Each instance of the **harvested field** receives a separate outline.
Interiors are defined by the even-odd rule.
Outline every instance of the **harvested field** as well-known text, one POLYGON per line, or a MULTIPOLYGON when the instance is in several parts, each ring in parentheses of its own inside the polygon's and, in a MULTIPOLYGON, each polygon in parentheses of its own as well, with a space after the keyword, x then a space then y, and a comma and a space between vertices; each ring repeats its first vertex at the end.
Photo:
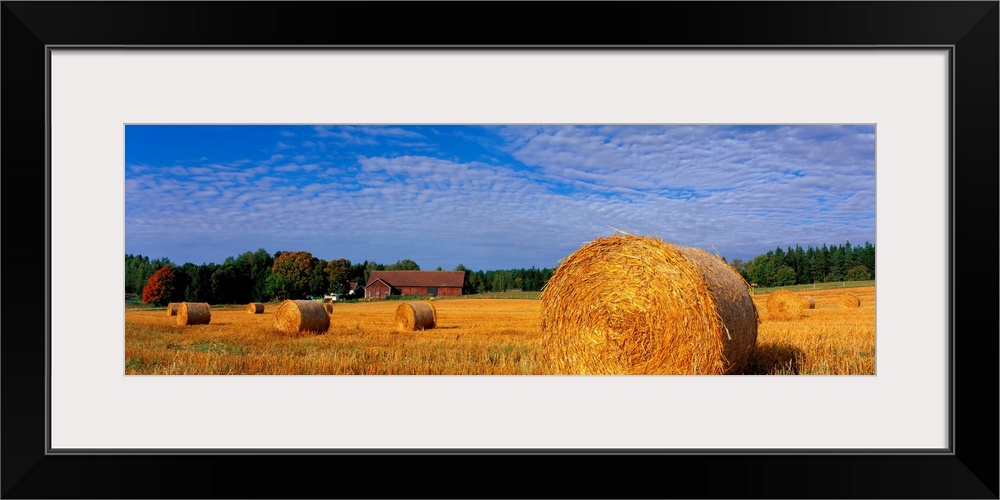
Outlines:
MULTIPOLYGON (((875 287, 848 289, 866 304, 858 308, 846 309, 842 307, 840 301, 844 291, 840 289, 818 290, 808 292, 816 304, 814 309, 802 310, 800 319, 796 321, 765 321, 760 325, 757 352, 749 372, 761 374, 863 374, 870 375, 875 373, 875 287)), ((769 293, 754 295, 754 300, 763 317, 769 317, 768 304, 769 293)))
MULTIPOLYGON (((274 323, 278 303, 266 303, 263 314, 247 314, 244 306, 211 309, 211 323, 193 328, 181 327, 161 309, 125 311, 125 374, 204 374, 477 375, 543 375, 548 373, 540 359, 542 348, 539 299, 489 299, 473 296, 458 299, 438 299, 433 303, 438 315, 435 328, 401 335, 394 321, 399 301, 338 303, 325 334, 291 335, 277 333, 274 323)), ((743 374, 774 374, 871 375, 875 373, 875 287, 846 289, 860 298, 860 308, 844 309, 837 302, 842 289, 809 291, 817 307, 804 311, 798 321, 768 321, 765 293, 752 296, 763 321, 758 326, 757 348, 743 374)))

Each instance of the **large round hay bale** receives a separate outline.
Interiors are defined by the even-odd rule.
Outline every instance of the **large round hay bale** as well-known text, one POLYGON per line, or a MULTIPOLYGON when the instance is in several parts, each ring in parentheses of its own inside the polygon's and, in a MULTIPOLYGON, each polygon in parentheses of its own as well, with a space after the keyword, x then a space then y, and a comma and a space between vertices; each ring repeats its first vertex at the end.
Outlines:
POLYGON ((815 301, 812 296, 801 295, 800 300, 802 305, 802 309, 815 309, 815 301))
POLYGON ((848 308, 856 308, 860 306, 860 299, 855 294, 848 292, 838 295, 838 302, 841 307, 848 308))
POLYGON ((176 316, 180 303, 169 303, 167 306, 167 315, 170 316, 176 316))
POLYGON ((745 281, 726 263, 702 250, 675 245, 656 238, 627 235, 617 235, 597 239, 585 245, 562 261, 546 285, 540 298, 544 359, 551 374, 720 374, 740 372, 746 365, 756 344, 759 317, 745 281))
POLYGON ((208 303, 194 303, 184 302, 179 304, 177 311, 177 324, 182 325, 209 324, 211 316, 210 307, 208 303))
POLYGON ((321 302, 310 300, 284 300, 275 311, 275 326, 280 332, 293 334, 302 333, 323 333, 328 330, 330 322, 329 314, 321 302))
POLYGON ((769 294, 768 298, 766 302, 767 307, 768 317, 773 320, 784 320, 799 319, 804 305, 803 299, 795 293, 785 290, 778 290, 769 294))
POLYGON ((246 312, 249 314, 262 314, 264 311, 264 303, 259 303, 253 302, 255 303, 249 303, 246 308, 246 312))
POLYGON ((404 302, 397 307, 395 315, 395 320, 397 327, 400 331, 410 331, 430 329, 435 328, 437 318, 434 306, 426 302, 404 302))

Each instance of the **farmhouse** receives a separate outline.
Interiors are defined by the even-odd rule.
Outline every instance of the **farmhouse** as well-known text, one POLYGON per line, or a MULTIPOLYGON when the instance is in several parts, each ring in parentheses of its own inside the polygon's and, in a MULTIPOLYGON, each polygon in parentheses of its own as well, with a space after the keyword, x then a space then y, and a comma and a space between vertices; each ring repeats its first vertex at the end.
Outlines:
POLYGON ((368 281, 364 288, 365 299, 383 299, 391 294, 396 295, 454 296, 461 296, 465 273, 464 271, 372 271, 368 281))
POLYGON ((348 287, 347 296, 353 298, 360 298, 364 293, 364 285, 358 282, 349 282, 348 287))

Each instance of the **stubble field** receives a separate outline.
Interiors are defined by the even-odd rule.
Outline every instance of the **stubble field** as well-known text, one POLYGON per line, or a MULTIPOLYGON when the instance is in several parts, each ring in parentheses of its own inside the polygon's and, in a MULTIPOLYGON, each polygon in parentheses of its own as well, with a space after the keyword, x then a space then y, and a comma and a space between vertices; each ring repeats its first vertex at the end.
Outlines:
MULTIPOLYGON (((267 303, 263 314, 247 314, 245 306, 212 308, 210 324, 181 326, 162 309, 125 311, 125 373, 160 375, 190 374, 293 375, 371 375, 392 374, 415 375, 546 375, 542 354, 542 338, 539 326, 539 301, 526 298, 460 298, 435 301, 437 327, 417 332, 398 332, 394 320, 399 301, 335 303, 326 334, 289 335, 278 332, 274 326, 276 303, 267 303)), ((779 320, 768 317, 766 293, 753 296, 760 318, 756 352, 744 374, 874 375, 875 371, 875 287, 858 288, 819 290, 802 293, 813 297, 816 308, 803 311, 799 319, 779 320), (860 308, 843 308, 837 299, 847 291, 861 298, 860 308)))

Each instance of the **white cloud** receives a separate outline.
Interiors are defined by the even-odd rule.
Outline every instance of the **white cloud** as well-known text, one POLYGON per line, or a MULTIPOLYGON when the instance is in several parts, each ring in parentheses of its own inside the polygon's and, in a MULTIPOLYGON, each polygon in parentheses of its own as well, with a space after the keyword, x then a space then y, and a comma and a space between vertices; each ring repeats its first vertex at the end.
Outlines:
POLYGON ((312 172, 320 169, 319 165, 314 164, 306 164, 304 165, 291 163, 285 165, 274 167, 274 171, 279 172, 312 172))
POLYGON ((621 229, 639 234, 655 234, 675 242, 745 259, 777 246, 840 243, 847 239, 859 244, 874 235, 874 145, 870 135, 836 128, 810 129, 795 127, 748 131, 709 127, 497 127, 498 141, 474 140, 488 153, 447 160, 418 152, 435 140, 421 136, 412 149, 397 141, 407 155, 352 154, 348 144, 362 145, 389 139, 416 139, 417 132, 397 127, 315 127, 310 132, 332 145, 325 154, 321 142, 309 141, 263 160, 159 167, 139 163, 126 168, 126 241, 203 241, 205 248, 226 240, 233 256, 247 250, 307 250, 323 257, 390 262, 409 257, 426 267, 464 265, 475 268, 551 266, 586 242, 621 229), (181 217, 199 222, 175 228, 161 222, 181 217), (254 221, 249 225, 232 223, 241 220, 254 221))

